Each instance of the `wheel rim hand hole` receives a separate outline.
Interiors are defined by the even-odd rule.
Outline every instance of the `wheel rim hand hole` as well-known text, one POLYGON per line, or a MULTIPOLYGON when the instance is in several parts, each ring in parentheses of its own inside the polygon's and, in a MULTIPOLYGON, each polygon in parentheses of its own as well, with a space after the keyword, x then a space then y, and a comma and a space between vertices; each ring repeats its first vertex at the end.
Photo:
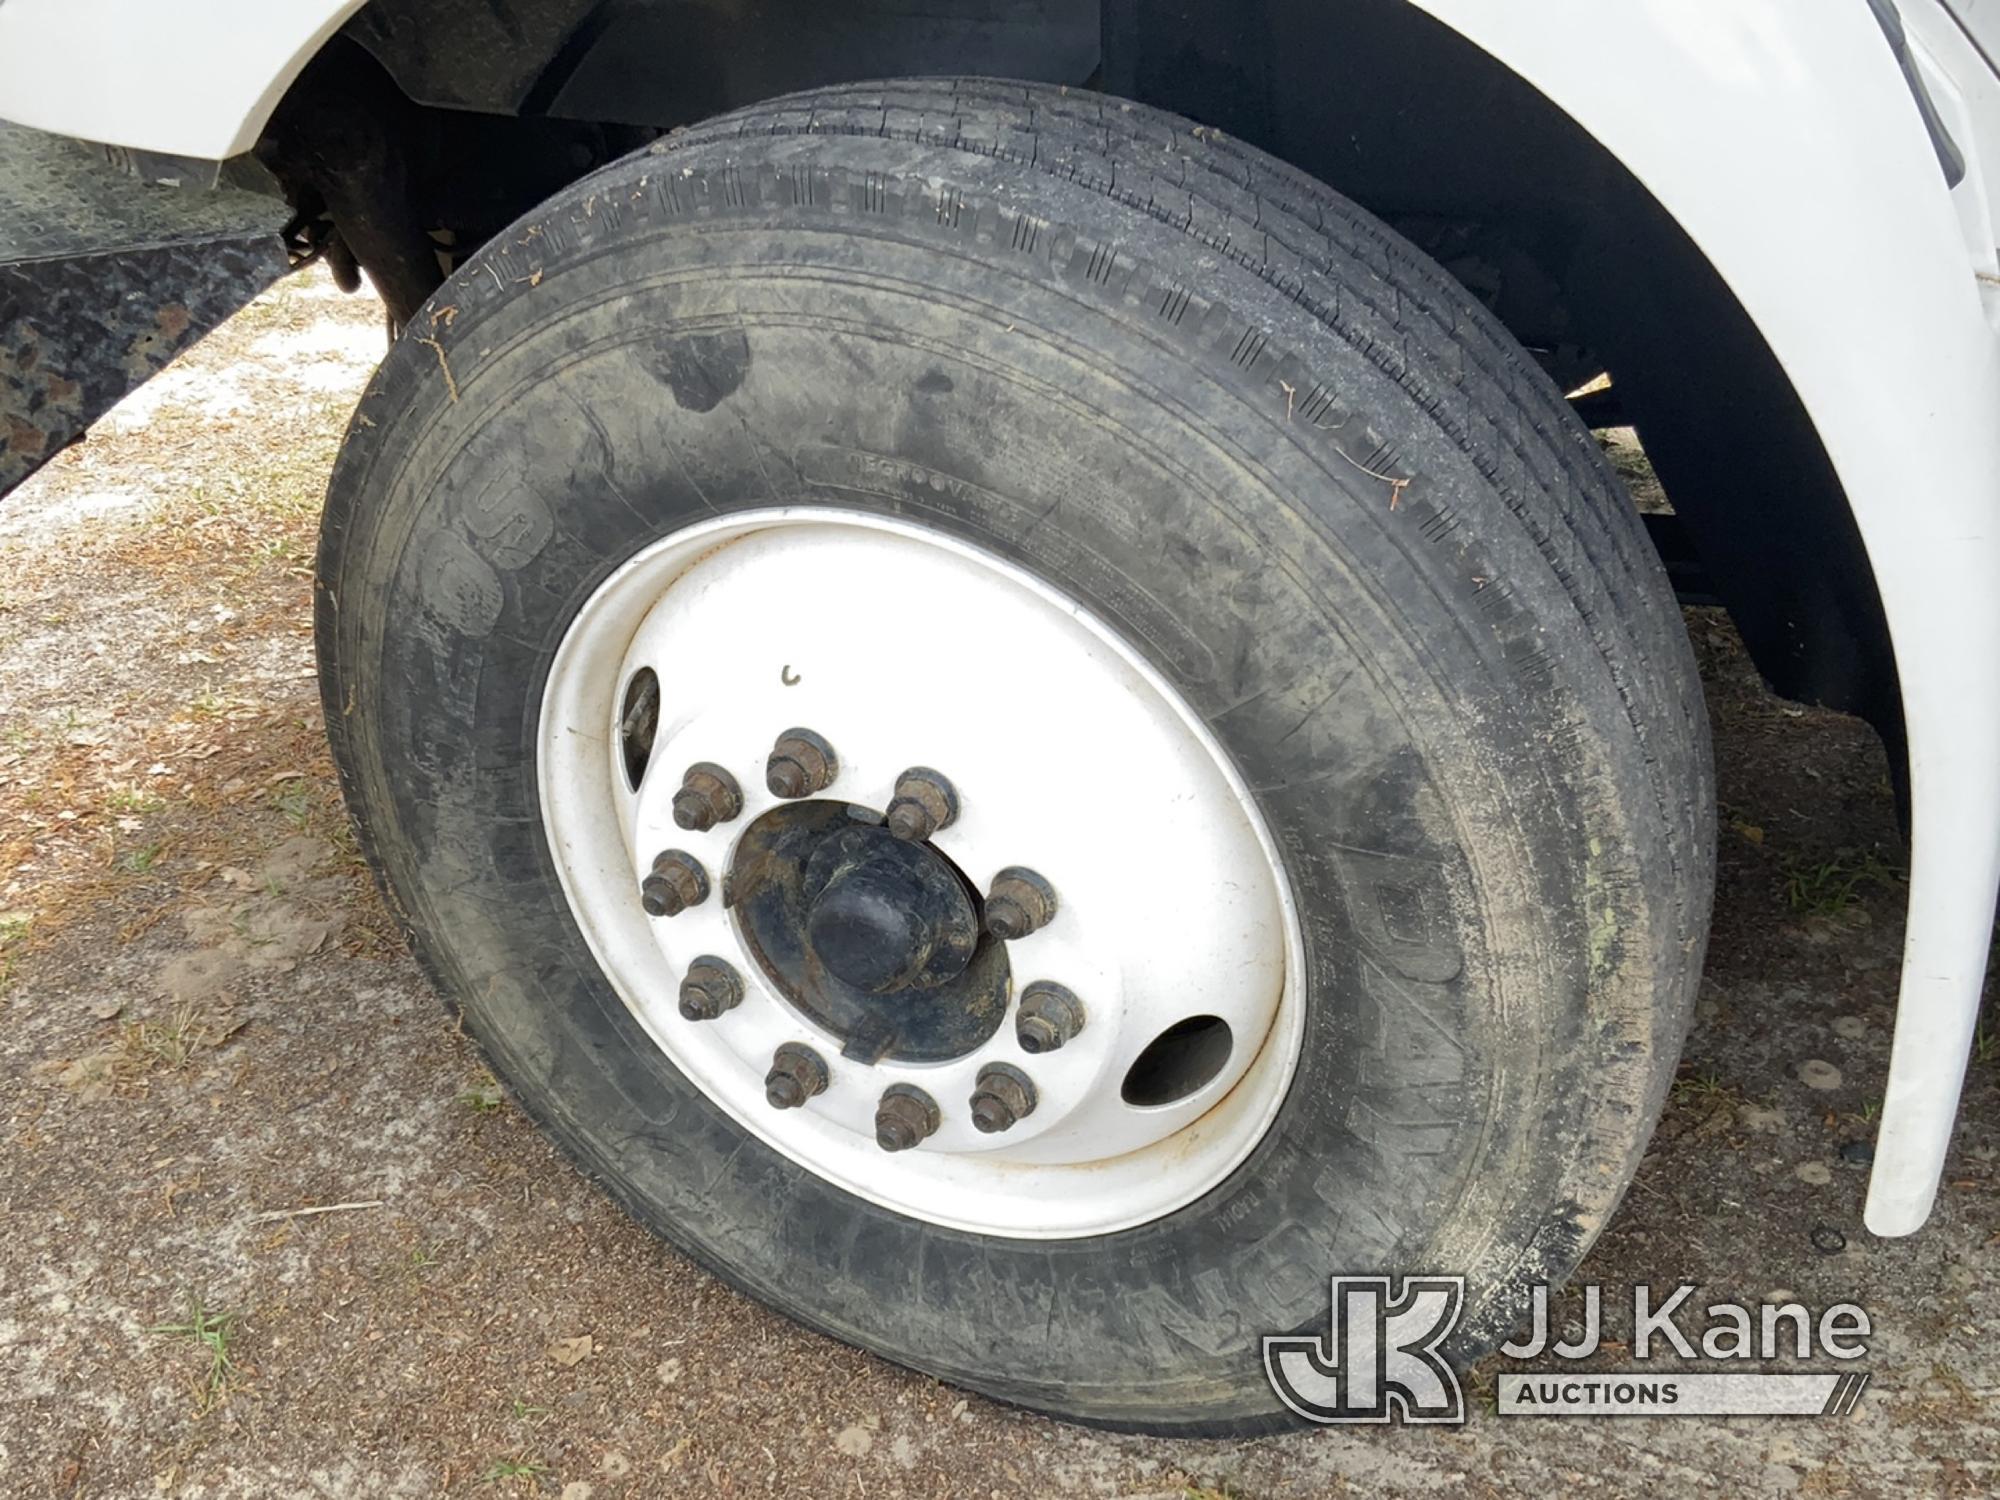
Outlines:
POLYGON ((1146 1046, 1127 1071, 1120 1092, 1126 1104, 1138 1107, 1155 1107, 1175 1103, 1201 1090, 1225 1068, 1233 1048, 1233 1035, 1227 1022, 1213 1014, 1185 1018, 1167 1029, 1146 1046))
POLYGON ((658 726, 660 696, 657 676, 651 668, 642 668, 631 676, 620 711, 620 731, 623 767, 629 788, 636 793, 642 781, 651 755, 658 726))

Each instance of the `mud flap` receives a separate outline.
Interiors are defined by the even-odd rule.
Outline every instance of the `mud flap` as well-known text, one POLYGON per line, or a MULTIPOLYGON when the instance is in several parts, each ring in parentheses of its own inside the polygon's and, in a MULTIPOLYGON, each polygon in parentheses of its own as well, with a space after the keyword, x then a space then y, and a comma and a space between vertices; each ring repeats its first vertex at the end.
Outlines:
POLYGON ((280 198, 238 188, 185 186, 141 178, 113 163, 105 149, 0 122, 0 497, 84 433, 112 405, 286 272, 288 260, 280 234, 290 212, 280 198))

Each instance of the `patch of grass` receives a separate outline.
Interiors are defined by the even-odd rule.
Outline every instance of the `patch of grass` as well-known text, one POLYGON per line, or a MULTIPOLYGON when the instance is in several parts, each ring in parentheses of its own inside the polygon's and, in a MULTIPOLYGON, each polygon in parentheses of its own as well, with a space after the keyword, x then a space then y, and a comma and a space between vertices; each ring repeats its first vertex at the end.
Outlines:
POLYGON ((127 785, 112 789, 106 796, 106 805, 109 810, 122 814, 143 815, 159 811, 166 805, 164 798, 141 786, 127 785))
POLYGON ((1881 860, 1873 851, 1858 855, 1850 851, 1841 851, 1833 858, 1816 864, 1795 856, 1786 858, 1783 867, 1785 901, 1792 914, 1802 917, 1835 918, 1846 914, 1858 904, 1869 887, 1885 888, 1900 880, 1903 872, 1881 860))
POLYGON ((162 1020, 142 1020, 125 1024, 122 1034, 122 1044, 128 1064, 136 1071, 145 1071, 155 1067, 177 1070, 185 1066, 196 1053, 213 1041, 205 1024, 198 1019, 194 1005, 183 1001, 162 1020))
POLYGON ((496 1459, 480 1476, 479 1484, 492 1485, 507 1482, 531 1485, 548 1471, 548 1465, 538 1460, 520 1454, 496 1459))
POLYGON ((120 858, 120 867, 130 873, 143 874, 150 871, 166 847, 165 840, 159 840, 134 850, 129 851, 120 858))
POLYGON ((1464 1386, 1479 1409, 1489 1416, 1498 1415, 1498 1396, 1497 1385, 1492 1376, 1483 1369, 1474 1368, 1464 1372, 1463 1379, 1464 1386))
POLYGON ((236 1314, 208 1310, 198 1294, 189 1294, 187 1301, 187 1314, 184 1322, 156 1324, 150 1331, 157 1336, 182 1338, 199 1345, 206 1357, 205 1369, 194 1380, 200 1406, 205 1410, 216 1404, 227 1392, 235 1370, 229 1351, 236 1323, 236 1314))
POLYGON ((280 785, 271 796, 271 806, 282 815, 295 831, 306 832, 313 821, 314 811, 310 786, 302 780, 291 780, 280 785))
POLYGON ((500 1109, 505 1099, 497 1081, 488 1075, 458 1095, 459 1101, 475 1114, 491 1113, 500 1109))
POLYGON ((1677 1077, 1672 1086, 1672 1093, 1680 1100, 1703 1100, 1716 1098, 1728 1094, 1730 1086, 1716 1073, 1711 1070, 1697 1073, 1691 1072, 1677 1077))
POLYGON ((33 915, 25 912, 0 912, 0 994, 4 994, 11 984, 15 968, 15 962, 12 950, 24 940, 33 925, 33 915))

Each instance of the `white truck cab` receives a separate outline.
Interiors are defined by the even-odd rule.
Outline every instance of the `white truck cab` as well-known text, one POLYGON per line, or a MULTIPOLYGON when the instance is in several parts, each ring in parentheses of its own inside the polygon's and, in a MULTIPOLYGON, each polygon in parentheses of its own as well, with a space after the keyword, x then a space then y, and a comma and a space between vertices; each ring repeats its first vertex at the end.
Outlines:
POLYGON ((1195 0, 955 0, 914 11, 886 0, 499 0, 473 7, 408 0, 0 0, 0 480, 11 489, 149 374, 288 268, 316 260, 381 294, 400 337, 357 414, 329 496, 318 624, 331 730, 350 804, 427 965, 528 1108, 647 1222, 739 1285, 824 1330, 1011 1401, 1136 1430, 1240 1432, 1282 1419, 1236 1313, 1273 1332, 1323 1319, 1327 1273, 1463 1273, 1469 1341, 1503 1337, 1532 1282, 1568 1273, 1615 1206, 1665 1094, 1698 976, 1714 862, 1710 752, 1674 593, 1725 605, 1775 691, 1867 717, 1887 745, 1910 836, 1906 955, 1866 1221, 1881 1236, 1917 1231, 1938 1189, 1988 969, 2000 851, 2000 4, 1992 0, 1195 0), (1588 438, 1591 427, 1637 426, 1675 511, 1640 519, 1588 438))

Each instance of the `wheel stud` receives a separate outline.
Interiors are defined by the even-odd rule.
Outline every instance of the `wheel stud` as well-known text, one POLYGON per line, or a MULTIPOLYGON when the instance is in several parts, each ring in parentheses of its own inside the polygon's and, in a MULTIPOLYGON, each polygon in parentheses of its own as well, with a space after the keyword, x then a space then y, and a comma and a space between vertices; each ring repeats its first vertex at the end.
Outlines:
POLYGON ((711 762, 698 762, 688 768, 681 787, 674 796, 672 806, 674 821, 684 830, 706 832, 718 823, 731 821, 741 813, 743 804, 740 786, 728 770, 711 762))
POLYGON ((1009 942, 1024 938, 1047 924, 1057 912, 1057 899, 1053 886, 1035 871, 1022 867, 1008 867, 999 872, 985 901, 985 929, 996 939, 1009 942))
POLYGON ((1026 1074, 1009 1064, 997 1063, 981 1068, 970 1101, 971 1120, 980 1133, 989 1134, 1006 1131, 1033 1112, 1037 1102, 1037 1090, 1026 1074))
POLYGON ((772 1066, 765 1079, 766 1101, 774 1108, 787 1109, 800 1107, 828 1086, 829 1075, 826 1065, 816 1052, 802 1044, 786 1043, 776 1049, 772 1066))
POLYGON ((958 801, 952 783, 940 773, 927 767, 911 767, 899 776, 886 816, 887 827, 894 836, 908 842, 922 842, 955 821, 958 811, 958 801))
POLYGON ((1082 1002, 1066 987, 1050 981, 1037 981, 1027 986, 1021 997, 1016 1020, 1017 1040, 1024 1051, 1034 1054, 1057 1050, 1083 1029, 1085 1014, 1082 1002))
POLYGON ((791 728, 779 737, 767 761, 766 785, 774 795, 790 800, 813 795, 830 785, 838 773, 837 759, 830 743, 808 728, 791 728))
POLYGON ((878 1106, 875 1118, 876 1142, 884 1151, 897 1152, 912 1149, 937 1130, 941 1122, 941 1112, 932 1097, 921 1089, 905 1084, 894 1084, 885 1091, 878 1106))
POLYGON ((690 966, 679 989, 679 1011, 689 1021, 713 1020, 740 1004, 744 994, 743 982, 737 971, 723 959, 706 955, 696 958, 690 966))
POLYGON ((671 917, 706 900, 710 887, 705 869, 693 856, 682 850, 670 849, 660 854, 654 861, 653 870, 642 883, 642 905, 648 914, 655 917, 671 917))

